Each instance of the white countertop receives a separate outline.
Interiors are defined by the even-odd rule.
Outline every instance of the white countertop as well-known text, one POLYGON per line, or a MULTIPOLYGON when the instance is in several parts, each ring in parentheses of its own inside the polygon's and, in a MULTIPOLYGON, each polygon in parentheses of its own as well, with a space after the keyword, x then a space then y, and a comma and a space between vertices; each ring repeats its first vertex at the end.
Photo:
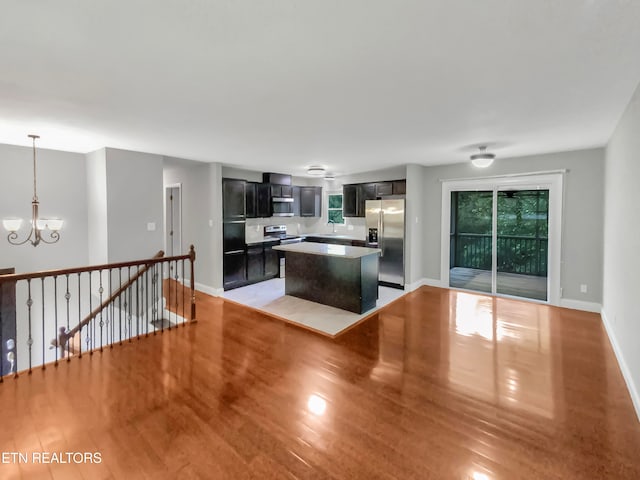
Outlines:
POLYGON ((319 255, 340 257, 345 258, 358 258, 374 254, 378 255, 382 250, 375 248, 349 246, 318 243, 303 242, 301 243, 277 246, 273 247, 274 250, 278 250, 286 252, 292 252, 319 255))
POLYGON ((365 240, 360 237, 352 235, 341 234, 335 233, 306 233, 301 236, 308 237, 326 238, 330 239, 333 238, 337 239, 352 240, 361 240, 359 241, 365 240))

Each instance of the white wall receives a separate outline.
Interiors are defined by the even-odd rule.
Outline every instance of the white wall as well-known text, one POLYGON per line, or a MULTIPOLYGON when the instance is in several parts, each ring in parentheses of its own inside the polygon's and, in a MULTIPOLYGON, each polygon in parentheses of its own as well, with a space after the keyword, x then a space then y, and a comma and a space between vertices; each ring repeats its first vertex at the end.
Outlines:
MULTIPOLYGON (((212 260, 211 266, 213 278, 213 291, 207 293, 221 294, 223 290, 223 236, 222 223, 223 219, 222 204, 222 180, 223 176, 221 163, 211 163, 209 166, 209 189, 210 195, 208 208, 209 214, 213 227, 209 246, 208 246, 212 260)), ((196 259, 197 269, 208 268, 196 259)))
POLYGON ((604 263, 603 318, 628 386, 639 418, 640 414, 640 348, 638 343, 640 338, 640 316, 636 297, 640 291, 640 210, 637 191, 640 174, 640 85, 629 104, 606 149, 605 172, 604 263))
POLYGON ((481 170, 472 166, 470 162, 443 166, 423 167, 424 213, 422 225, 423 259, 423 274, 426 279, 440 280, 441 245, 442 179, 474 178, 486 176, 523 173, 563 169, 568 169, 564 185, 563 239, 561 274, 561 286, 563 290, 562 298, 598 306, 602 300, 603 203, 604 193, 603 177, 604 165, 604 149, 590 149, 517 158, 497 159, 491 167, 481 170), (588 293, 580 293, 580 284, 588 284, 588 293))
POLYGON ((149 258, 164 248, 163 227, 163 157, 150 154, 107 148, 106 155, 108 238, 108 259, 110 263, 124 261, 149 258), (148 223, 155 223, 155 230, 150 232, 147 228, 148 223))
POLYGON ((423 258, 425 250, 425 245, 422 237, 423 233, 425 211, 426 207, 425 202, 425 191, 422 179, 422 171, 423 167, 411 164, 406 166, 406 212, 405 219, 406 225, 405 229, 406 233, 405 250, 405 283, 411 288, 417 287, 416 282, 418 282, 424 277, 423 266, 423 258))
MULTIPOLYGON (((30 244, 14 246, 8 244, 4 230, 0 224, 0 267, 15 267, 16 272, 26 272, 86 265, 88 261, 87 209, 85 156, 81 154, 43 149, 37 149, 37 188, 40 205, 40 216, 61 217, 64 222, 58 243, 51 245, 41 244, 34 249, 30 244)), ((25 238, 30 225, 33 182, 32 149, 28 147, 5 145, 1 144, 0 149, 0 218, 19 217, 24 219, 20 234, 20 239, 25 238)))
POLYGON ((86 173, 88 220, 88 243, 89 263, 93 265, 108 263, 108 229, 107 206, 106 160, 106 151, 104 148, 86 155, 86 173))

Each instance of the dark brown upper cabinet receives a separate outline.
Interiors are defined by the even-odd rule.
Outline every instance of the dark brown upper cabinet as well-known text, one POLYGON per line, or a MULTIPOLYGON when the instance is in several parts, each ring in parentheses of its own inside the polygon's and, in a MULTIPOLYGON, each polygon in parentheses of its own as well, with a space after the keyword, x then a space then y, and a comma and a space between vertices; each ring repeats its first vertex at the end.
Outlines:
POLYGON ((359 186, 354 184, 349 185, 343 185, 343 217, 358 217, 358 194, 359 186))
POLYGON ((271 189, 269 184, 257 184, 257 217, 264 218, 271 217, 272 215, 271 189))
POLYGON ((291 175, 282 174, 276 173, 270 173, 266 172, 268 173, 263 173, 263 183, 291 186, 292 181, 291 179, 291 175))
POLYGON ((228 221, 231 220, 242 220, 246 219, 246 206, 245 202, 246 182, 243 180, 225 178, 223 181, 223 219, 228 221))
POLYGON ((368 183, 343 185, 343 217, 365 217, 366 201, 375 199, 389 195, 405 194, 406 189, 405 184, 406 180, 399 180, 395 181, 377 182, 368 183))
POLYGON ((398 181, 393 181, 392 184, 392 191, 393 195, 397 195, 406 194, 406 181, 404 180, 400 180, 398 181))
POLYGON ((257 182, 246 182, 245 189, 245 202, 246 218, 257 218, 257 182))
POLYGON ((308 186, 300 186, 300 206, 299 215, 302 217, 318 217, 322 216, 322 187, 308 186))

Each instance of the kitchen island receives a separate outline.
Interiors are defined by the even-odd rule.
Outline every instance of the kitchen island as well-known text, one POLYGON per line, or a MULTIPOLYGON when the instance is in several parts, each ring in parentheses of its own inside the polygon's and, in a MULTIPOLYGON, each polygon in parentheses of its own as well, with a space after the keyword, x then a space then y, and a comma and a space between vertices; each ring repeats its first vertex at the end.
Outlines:
POLYGON ((303 242, 295 244, 272 247, 285 253, 285 294, 361 314, 375 307, 378 296, 379 249, 328 244, 303 242))

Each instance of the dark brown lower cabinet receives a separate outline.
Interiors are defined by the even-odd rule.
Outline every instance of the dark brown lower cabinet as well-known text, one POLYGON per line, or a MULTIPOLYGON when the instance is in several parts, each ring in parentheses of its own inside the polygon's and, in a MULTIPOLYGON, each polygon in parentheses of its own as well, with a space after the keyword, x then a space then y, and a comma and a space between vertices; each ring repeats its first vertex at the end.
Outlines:
POLYGON ((278 252, 273 250, 273 244, 264 246, 264 275, 265 279, 277 277, 279 274, 279 261, 278 252))
POLYGON ((257 282, 263 279, 264 275, 264 268, 263 249, 261 245, 256 247, 248 247, 247 252, 247 279, 249 283, 257 282))
POLYGON ((223 256, 223 284, 224 290, 235 288, 246 284, 247 280, 247 255, 244 250, 239 252, 225 253, 223 256))

